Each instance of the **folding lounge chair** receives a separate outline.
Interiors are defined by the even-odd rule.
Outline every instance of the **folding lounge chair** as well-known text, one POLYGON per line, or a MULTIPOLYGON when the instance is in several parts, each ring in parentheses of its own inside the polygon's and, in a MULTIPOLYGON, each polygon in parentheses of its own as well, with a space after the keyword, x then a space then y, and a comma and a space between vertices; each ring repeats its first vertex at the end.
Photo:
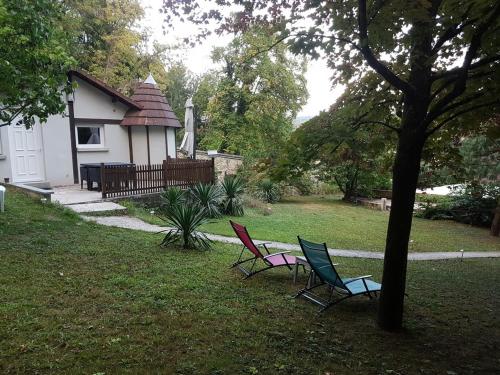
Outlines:
POLYGON ((321 244, 313 243, 302 239, 298 237, 299 243, 306 258, 311 268, 308 282, 305 288, 299 291, 295 297, 302 296, 313 302, 322 306, 320 312, 348 298, 363 294, 371 299, 381 290, 381 284, 377 283, 370 279, 371 275, 362 276, 353 278, 341 278, 333 265, 325 243, 321 244), (329 300, 324 300, 310 291, 322 285, 327 285, 331 292, 329 300), (339 298, 334 298, 334 294, 338 294, 339 298), (315 282, 315 279, 319 279, 319 282, 315 282))
POLYGON ((267 252, 267 255, 263 255, 251 238, 245 226, 234 222, 230 221, 232 227, 238 237, 244 245, 238 259, 231 267, 237 267, 245 274, 245 278, 250 277, 260 272, 276 267, 285 266, 292 271, 292 267, 295 266, 296 260, 296 256, 289 255, 290 251, 286 251, 277 253, 270 253, 265 243, 259 245, 267 252), (252 253, 253 257, 245 259, 242 258, 246 248, 252 253), (265 267, 257 270, 254 269, 258 260, 260 260, 264 263, 265 267), (251 265, 249 269, 245 268, 243 265, 251 261, 251 265))

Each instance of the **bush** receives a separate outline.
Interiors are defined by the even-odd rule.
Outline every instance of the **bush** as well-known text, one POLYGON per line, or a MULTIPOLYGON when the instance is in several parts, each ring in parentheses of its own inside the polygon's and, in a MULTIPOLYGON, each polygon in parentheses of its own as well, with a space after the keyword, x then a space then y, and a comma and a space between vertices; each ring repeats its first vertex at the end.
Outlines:
POLYGON ((171 187, 166 189, 162 192, 161 197, 162 203, 160 207, 160 212, 165 213, 169 212, 172 208, 178 206, 186 201, 185 192, 178 187, 171 187))
POLYGON ((448 219, 467 224, 479 226, 490 226, 493 218, 493 214, 492 210, 497 207, 497 201, 500 194, 500 187, 493 185, 468 184, 458 189, 446 199, 441 198, 437 199, 431 198, 427 200, 423 209, 416 216, 435 220, 444 219, 448 219))
POLYGON ((194 249, 199 248, 205 250, 209 250, 211 247, 211 242, 204 233, 198 232, 196 229, 207 221, 207 215, 205 209, 197 205, 189 204, 179 204, 181 205, 172 206, 166 211, 164 219, 168 225, 173 227, 173 229, 169 229, 163 232, 167 232, 161 244, 163 246, 167 246, 178 243, 181 243, 184 249, 194 249))
POLYGON ((264 179, 257 184, 256 188, 255 195, 264 202, 270 203, 274 203, 278 202, 281 198, 281 194, 279 186, 268 179, 264 179))
POLYGON ((231 175, 226 175, 221 185, 223 192, 223 197, 221 206, 223 213, 233 216, 241 216, 244 214, 242 197, 244 190, 244 183, 239 177, 231 175))
POLYGON ((218 218, 222 216, 220 209, 220 205, 222 201, 223 197, 223 193, 220 187, 216 185, 212 184, 208 184, 198 183, 189 190, 188 195, 190 201, 194 204, 204 208, 206 213, 209 218, 218 218))

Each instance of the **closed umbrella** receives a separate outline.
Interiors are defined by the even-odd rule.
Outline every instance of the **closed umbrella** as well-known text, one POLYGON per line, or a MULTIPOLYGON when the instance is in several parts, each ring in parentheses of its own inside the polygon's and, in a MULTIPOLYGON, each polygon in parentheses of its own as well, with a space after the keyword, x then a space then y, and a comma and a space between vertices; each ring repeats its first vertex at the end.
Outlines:
POLYGON ((195 139, 194 128, 194 122, 193 105, 192 100, 190 97, 186 102, 185 107, 186 111, 185 112, 185 131, 183 139, 180 148, 183 151, 187 153, 188 157, 193 157, 194 153, 194 143, 195 139))

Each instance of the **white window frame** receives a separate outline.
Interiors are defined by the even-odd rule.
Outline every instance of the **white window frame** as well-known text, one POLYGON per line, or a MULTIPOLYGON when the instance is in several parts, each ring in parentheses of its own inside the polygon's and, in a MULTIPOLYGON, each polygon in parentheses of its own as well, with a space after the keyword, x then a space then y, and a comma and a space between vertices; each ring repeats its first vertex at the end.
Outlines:
POLYGON ((0 156, 3 156, 2 138, 2 131, 0 127, 0 156))
POLYGON ((77 149, 101 149, 105 148, 105 136, 104 125, 102 124, 77 124, 76 127, 75 131, 76 143, 77 149), (79 144, 78 139, 78 128, 100 128, 99 132, 100 142, 99 144, 79 144))

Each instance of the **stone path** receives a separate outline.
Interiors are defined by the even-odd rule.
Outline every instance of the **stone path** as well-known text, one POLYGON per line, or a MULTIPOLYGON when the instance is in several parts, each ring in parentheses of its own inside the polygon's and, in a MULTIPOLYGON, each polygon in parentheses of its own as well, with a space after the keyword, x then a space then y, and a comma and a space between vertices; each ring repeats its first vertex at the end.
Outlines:
MULTIPOLYGON (((94 216, 81 216, 88 221, 93 221, 102 225, 151 232, 159 232, 170 228, 149 224, 137 218, 125 216, 108 216, 104 217, 94 216)), ((493 251, 489 252, 417 252, 409 253, 408 260, 437 260, 462 258, 493 258, 500 257, 500 251, 493 251)), ((382 252, 374 252, 362 250, 329 249, 330 255, 340 257, 379 259, 383 259, 384 256, 382 252)), ((294 251, 301 252, 300 245, 271 241, 262 241, 256 240, 255 244, 265 243, 270 248, 286 251, 294 251)), ((220 242, 240 245, 241 243, 238 238, 206 233, 207 237, 212 240, 220 242)))
POLYGON ((111 211, 119 211, 126 210, 126 207, 125 207, 113 202, 97 202, 95 203, 90 203, 74 204, 66 205, 66 207, 78 213, 100 212, 111 211))

